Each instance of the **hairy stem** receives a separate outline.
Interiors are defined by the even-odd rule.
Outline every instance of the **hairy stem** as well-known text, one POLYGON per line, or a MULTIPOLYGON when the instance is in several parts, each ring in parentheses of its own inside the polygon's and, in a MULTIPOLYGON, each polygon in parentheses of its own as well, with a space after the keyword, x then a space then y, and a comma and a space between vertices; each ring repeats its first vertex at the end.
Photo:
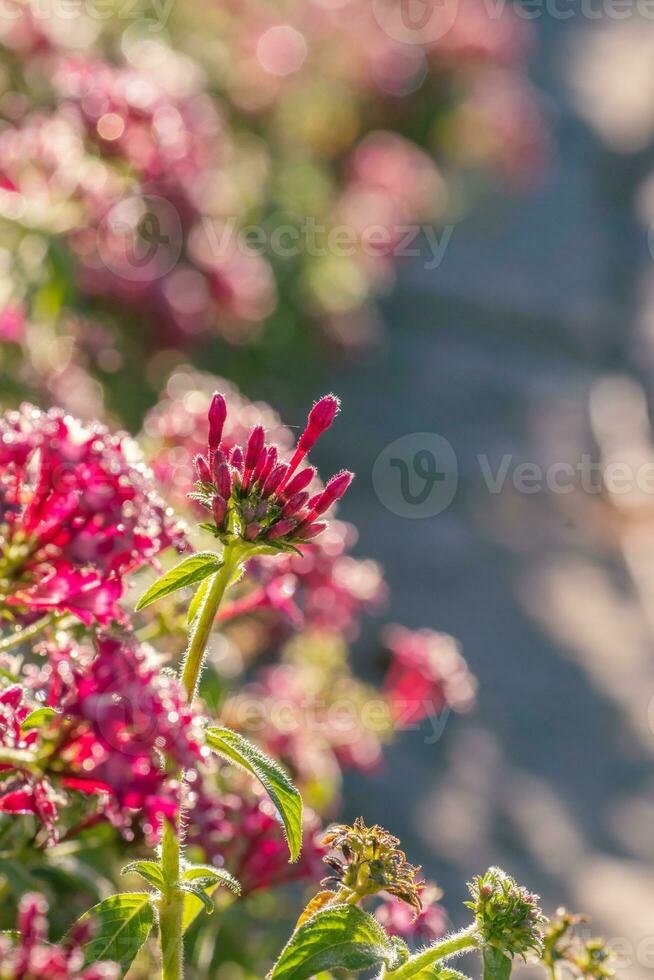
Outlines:
POLYGON ((180 888, 180 845, 175 827, 166 819, 163 830, 161 853, 162 868, 165 884, 159 904, 159 923, 162 969, 162 980, 180 980, 183 976, 183 920, 184 896, 180 888))
MULTIPOLYGON (((161 851, 161 861, 165 884, 159 903, 159 927, 162 969, 162 980, 183 980, 183 925, 184 895, 180 886, 181 856, 181 830, 184 814, 180 812, 174 825, 166 820, 164 824, 161 851)), ((222 567, 213 576, 206 594, 193 625, 181 672, 181 680, 190 704, 197 692, 207 645, 220 605, 243 559, 243 551, 238 545, 225 547, 222 567)))
POLYGON ((0 652, 5 652, 21 645, 37 636, 52 624, 54 624, 59 617, 53 612, 42 617, 26 628, 16 631, 9 636, 0 640, 0 652))
POLYGON ((182 669, 181 679, 190 703, 195 695, 200 677, 207 643, 222 600, 240 563, 241 553, 237 546, 225 547, 223 558, 225 564, 214 574, 193 626, 182 669))
POLYGON ((476 948, 477 944, 477 933, 476 926, 472 925, 458 933, 448 937, 409 959, 397 970, 387 975, 391 980, 407 980, 433 964, 469 949, 476 948))

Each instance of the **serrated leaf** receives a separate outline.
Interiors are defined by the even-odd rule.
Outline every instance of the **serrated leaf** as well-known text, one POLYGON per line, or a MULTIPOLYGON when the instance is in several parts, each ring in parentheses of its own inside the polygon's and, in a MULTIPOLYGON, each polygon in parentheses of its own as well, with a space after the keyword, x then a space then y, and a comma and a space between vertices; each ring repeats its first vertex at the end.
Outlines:
POLYGON ((182 881, 204 881, 206 884, 225 885, 237 895, 241 894, 241 887, 237 879, 226 870, 208 865, 192 865, 184 870, 182 877, 182 881))
POLYGON ((27 731, 41 727, 57 715, 56 709, 46 706, 42 706, 35 709, 28 714, 21 724, 22 731, 27 731))
POLYGON ((134 874, 138 875, 160 890, 164 890, 165 882, 162 868, 157 862, 149 860, 133 861, 121 869, 121 875, 134 874))
POLYGON ((126 973, 138 952, 145 942, 153 924, 154 914, 148 895, 144 893, 125 893, 111 896, 92 908, 79 919, 78 923, 92 921, 95 925, 95 931, 90 940, 84 944, 85 962, 89 964, 102 960, 111 960, 119 963, 122 977, 126 973))
POLYGON ((207 576, 200 584, 193 596, 189 605, 187 613, 187 625, 191 625, 195 619, 200 609, 207 592, 210 585, 210 580, 207 576))
POLYGON ((396 950, 380 925, 372 916, 355 906, 337 905, 319 911, 298 928, 282 952, 270 975, 270 980, 308 980, 322 971, 341 969, 353 971, 367 970, 383 963, 392 968, 396 961, 396 950))
POLYGON ((219 570, 223 563, 219 556, 212 552, 199 552, 184 559, 162 576, 148 588, 138 601, 135 608, 138 611, 169 594, 200 581, 219 570))
POLYGON ((227 728, 212 726, 206 730, 207 743, 212 749, 231 762, 243 768, 257 778, 263 786, 277 809, 283 822, 292 862, 299 857, 302 841, 302 800, 300 794, 279 764, 272 760, 262 751, 239 734, 227 728))
POLYGON ((182 891, 195 897, 200 900, 208 914, 212 914, 214 910, 214 906, 212 900, 200 883, 196 883, 188 881, 181 883, 180 887, 182 891))
POLYGON ((510 977, 512 966, 511 959, 500 950, 491 946, 485 946, 483 950, 483 980, 506 980, 510 977))

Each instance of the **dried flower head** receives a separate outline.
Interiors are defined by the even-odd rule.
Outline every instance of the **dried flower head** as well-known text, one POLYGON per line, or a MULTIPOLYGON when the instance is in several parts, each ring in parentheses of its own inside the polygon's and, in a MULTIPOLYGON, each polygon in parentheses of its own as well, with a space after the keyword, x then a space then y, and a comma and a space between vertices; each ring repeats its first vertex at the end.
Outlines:
POLYGON ((362 818, 357 818, 353 826, 339 825, 332 828, 324 837, 324 844, 330 847, 330 852, 324 860, 335 874, 324 880, 323 885, 337 882, 350 892, 362 898, 382 891, 394 896, 412 907, 417 915, 423 907, 420 896, 422 882, 418 880, 419 868, 408 863, 404 852, 399 849, 400 840, 377 825, 368 828, 362 818))
POLYGON ((610 963, 614 953, 601 937, 585 937, 579 928, 590 921, 587 916, 571 913, 561 907, 550 922, 544 938, 542 959, 544 964, 550 968, 552 975, 556 973, 557 964, 564 963, 578 976, 586 980, 601 980, 615 975, 610 963))
POLYGON ((478 928, 484 943, 512 956, 517 955, 525 956, 531 950, 539 954, 543 948, 544 928, 548 922, 539 906, 539 897, 518 884, 512 877, 497 867, 492 867, 482 876, 477 877, 467 885, 473 899, 465 904, 474 912, 478 928))
POLYGON ((259 423, 252 428, 242 446, 223 443, 223 432, 227 417, 227 408, 224 396, 216 391, 209 406, 209 431, 206 455, 199 454, 195 460, 196 492, 190 496, 205 506, 211 513, 214 522, 203 525, 224 542, 237 538, 249 543, 266 546, 270 549, 285 550, 314 538, 328 526, 320 518, 346 492, 353 475, 346 470, 333 476, 322 490, 311 495, 307 489, 316 475, 312 467, 300 467, 319 436, 331 426, 339 407, 338 399, 332 395, 323 396, 313 407, 296 449, 289 462, 281 462, 279 447, 266 444, 266 430, 259 423))

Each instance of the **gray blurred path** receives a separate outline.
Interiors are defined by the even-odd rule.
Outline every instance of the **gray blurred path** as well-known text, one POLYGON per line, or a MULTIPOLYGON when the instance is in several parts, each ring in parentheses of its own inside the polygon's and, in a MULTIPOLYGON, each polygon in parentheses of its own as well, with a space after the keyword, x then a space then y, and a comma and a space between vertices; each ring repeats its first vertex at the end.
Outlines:
POLYGON ((402 835, 409 852, 446 887, 449 909, 457 910, 466 876, 500 862, 542 893, 550 909, 557 900, 592 912, 599 928, 627 942, 621 977, 652 976, 652 947, 654 932, 654 739, 648 723, 648 705, 654 690, 654 640, 622 559, 607 508, 583 495, 487 493, 475 455, 483 453, 497 461, 507 452, 517 461, 575 460, 593 448, 587 415, 590 386, 602 375, 644 365, 632 341, 637 277, 648 261, 645 236, 632 217, 630 196, 639 162, 612 154, 573 112, 559 73, 572 35, 593 25, 541 24, 543 45, 538 74, 550 90, 558 117, 559 161, 548 182, 528 199, 492 201, 455 229, 443 266, 430 274, 416 264, 406 268, 387 308, 388 349, 354 370, 342 370, 332 380, 346 404, 348 425, 340 427, 335 466, 355 458, 359 474, 344 514, 360 527, 360 552, 383 562, 393 592, 389 620, 448 631, 457 636, 481 685, 475 714, 450 720, 439 744, 428 747, 420 734, 407 734, 391 751, 386 773, 372 779, 349 779, 348 816, 362 812, 402 835), (389 512, 375 496, 370 475, 377 455, 393 438, 419 431, 438 432, 452 443, 458 458, 461 485, 453 503, 443 514, 428 520, 408 520, 389 512))

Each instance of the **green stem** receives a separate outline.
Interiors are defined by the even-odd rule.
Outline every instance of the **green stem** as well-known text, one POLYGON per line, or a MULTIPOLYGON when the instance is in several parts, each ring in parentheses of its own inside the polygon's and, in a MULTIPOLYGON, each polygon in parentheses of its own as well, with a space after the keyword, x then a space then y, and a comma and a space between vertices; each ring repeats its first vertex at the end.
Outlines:
MULTIPOLYGON (((181 857, 181 828, 184 814, 180 812, 174 825, 165 820, 162 838, 161 861, 165 884, 159 903, 159 928, 162 970, 162 980, 183 980, 183 928, 184 894, 180 887, 181 857)), ((194 623, 181 671, 181 680, 190 704, 197 692, 207 645, 220 605, 244 557, 244 553, 239 544, 225 547, 222 567, 213 577, 194 623)))
POLYGON ((0 652, 5 652, 21 645, 25 642, 32 639, 37 636, 57 620, 58 616, 54 612, 43 617, 24 629, 15 631, 13 634, 0 640, 0 652))
POLYGON ((180 846, 175 827, 166 820, 163 827, 161 854, 162 868, 165 884, 159 904, 159 923, 162 969, 162 980, 183 980, 183 922, 184 896, 179 886, 180 876, 180 846))
POLYGON ((225 547, 222 567, 213 576, 195 621, 193 629, 183 663, 181 679, 190 703, 196 693, 208 640, 219 608, 223 598, 241 561, 241 548, 233 545, 225 547))
POLYGON ((476 926, 473 925, 447 938, 409 959, 399 969, 388 974, 389 980, 407 980, 433 964, 451 956, 462 952, 467 949, 477 947, 478 936, 476 926))

